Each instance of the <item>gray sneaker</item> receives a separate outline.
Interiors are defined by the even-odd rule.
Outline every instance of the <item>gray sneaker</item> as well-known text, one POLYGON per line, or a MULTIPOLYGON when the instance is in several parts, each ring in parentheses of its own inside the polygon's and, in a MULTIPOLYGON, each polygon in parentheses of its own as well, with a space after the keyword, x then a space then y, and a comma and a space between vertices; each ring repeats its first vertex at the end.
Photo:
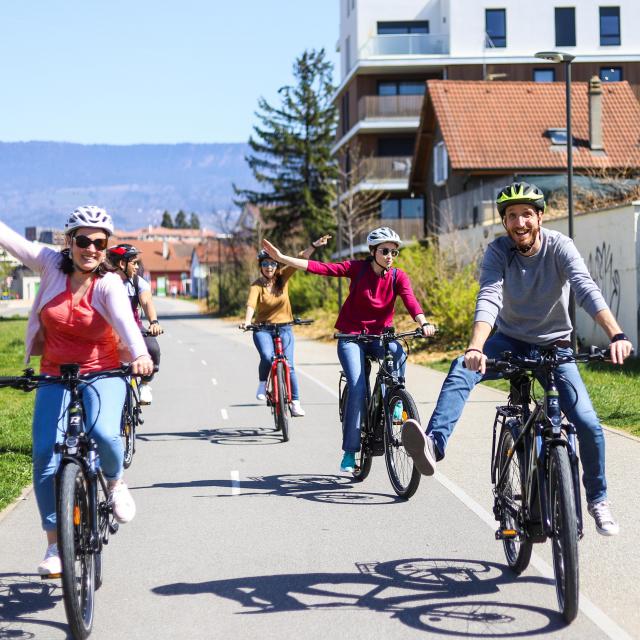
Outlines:
POLYGON ((619 532, 619 526, 611 513, 610 504, 607 500, 596 502, 592 502, 588 504, 588 513, 595 519, 596 528, 598 533, 605 536, 616 536, 619 532))
POLYGON ((413 460, 415 466, 422 475, 430 476, 434 474, 436 462, 435 444, 432 438, 426 435, 417 421, 413 419, 409 419, 403 425, 401 434, 402 444, 409 455, 413 460))

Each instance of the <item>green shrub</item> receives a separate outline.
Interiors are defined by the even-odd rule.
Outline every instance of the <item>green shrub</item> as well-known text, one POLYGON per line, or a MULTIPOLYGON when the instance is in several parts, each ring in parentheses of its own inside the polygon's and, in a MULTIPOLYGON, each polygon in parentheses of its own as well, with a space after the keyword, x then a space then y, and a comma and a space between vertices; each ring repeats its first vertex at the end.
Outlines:
MULTIPOLYGON (((324 309, 337 312, 337 278, 327 278, 303 272, 297 272, 289 281, 289 292, 294 316, 301 316, 315 309, 324 309)), ((347 282, 343 282, 343 296, 347 296, 345 286, 349 287, 347 282)))

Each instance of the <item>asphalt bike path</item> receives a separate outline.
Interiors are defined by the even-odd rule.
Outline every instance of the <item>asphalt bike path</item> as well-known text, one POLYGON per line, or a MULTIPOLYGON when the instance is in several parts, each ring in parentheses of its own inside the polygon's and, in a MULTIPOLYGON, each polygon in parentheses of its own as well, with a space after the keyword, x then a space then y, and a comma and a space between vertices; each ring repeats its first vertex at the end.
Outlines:
MULTIPOLYGON (((634 577, 639 567, 634 541, 638 515, 636 475, 631 467, 640 442, 607 434, 610 490, 623 532, 616 540, 599 538, 589 518, 580 547, 581 584, 595 610, 583 610, 571 627, 564 627, 557 613, 553 583, 543 573, 549 558, 536 547, 540 568, 532 567, 514 580, 483 513, 490 513, 489 452, 493 408, 502 395, 485 388, 475 391, 436 480, 424 478, 416 495, 406 503, 395 499, 382 458, 375 459, 371 475, 360 485, 339 472, 340 434, 336 402, 338 367, 335 346, 297 338, 297 361, 305 418, 290 419, 290 443, 281 443, 268 408, 255 400, 257 354, 250 336, 227 322, 178 314, 193 308, 179 301, 160 301, 158 307, 166 333, 161 338, 162 372, 153 383, 154 403, 145 410, 136 456, 125 478, 137 502, 138 514, 133 522, 123 526, 104 551, 105 581, 98 593, 93 638, 324 638, 338 635, 352 638, 483 637, 550 635, 555 638, 604 638, 634 636, 640 628, 634 577)), ((45 548, 32 493, 0 521, 0 638, 67 638, 60 582, 42 582, 33 572, 45 548)), ((444 376, 413 365, 408 370, 408 389, 415 394, 421 415, 427 417, 444 376)))

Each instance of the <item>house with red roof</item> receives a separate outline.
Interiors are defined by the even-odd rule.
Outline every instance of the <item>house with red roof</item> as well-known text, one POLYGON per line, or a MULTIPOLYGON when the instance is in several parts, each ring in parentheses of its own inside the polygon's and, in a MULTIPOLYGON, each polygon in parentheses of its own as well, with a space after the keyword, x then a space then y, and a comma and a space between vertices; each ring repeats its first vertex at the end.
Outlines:
MULTIPOLYGON (((422 108, 410 179, 410 190, 425 197, 427 230, 430 235, 495 221, 497 215, 493 203, 500 188, 510 181, 523 180, 534 182, 547 192, 566 187, 567 154, 565 84, 556 82, 464 81, 429 80, 422 108)), ((603 83, 595 76, 590 82, 573 82, 571 91, 572 111, 573 162, 577 181, 597 185, 621 176, 637 174, 640 169, 640 105, 628 82, 603 83)))

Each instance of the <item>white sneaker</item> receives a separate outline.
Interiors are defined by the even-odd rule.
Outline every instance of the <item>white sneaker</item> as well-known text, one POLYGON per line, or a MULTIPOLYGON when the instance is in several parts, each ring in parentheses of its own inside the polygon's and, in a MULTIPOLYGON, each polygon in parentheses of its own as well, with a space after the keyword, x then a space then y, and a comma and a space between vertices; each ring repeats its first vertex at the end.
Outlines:
POLYGON ((598 533, 605 536, 614 536, 619 534, 619 526, 612 514, 608 500, 604 500, 599 502, 594 502, 588 503, 588 513, 595 519, 596 528, 598 533))
POLYGON ((291 406, 290 408, 292 417, 302 417, 306 414, 305 410, 301 407, 300 400, 292 400, 291 406))
POLYGON ((150 405, 152 402, 152 392, 151 387, 147 384, 141 384, 139 388, 139 395, 140 403, 146 405, 150 405))
POLYGON ((123 481, 119 480, 114 485, 110 486, 110 500, 113 506, 113 513, 116 521, 122 524, 130 522, 135 517, 136 511, 135 503, 127 486, 123 481))
POLYGON ((260 381, 256 392, 256 399, 260 401, 265 401, 266 399, 266 381, 260 381))
POLYGON ((48 546, 43 561, 38 565, 37 570, 38 574, 42 576, 56 575, 62 572, 61 562, 58 550, 57 543, 54 543, 48 546))

